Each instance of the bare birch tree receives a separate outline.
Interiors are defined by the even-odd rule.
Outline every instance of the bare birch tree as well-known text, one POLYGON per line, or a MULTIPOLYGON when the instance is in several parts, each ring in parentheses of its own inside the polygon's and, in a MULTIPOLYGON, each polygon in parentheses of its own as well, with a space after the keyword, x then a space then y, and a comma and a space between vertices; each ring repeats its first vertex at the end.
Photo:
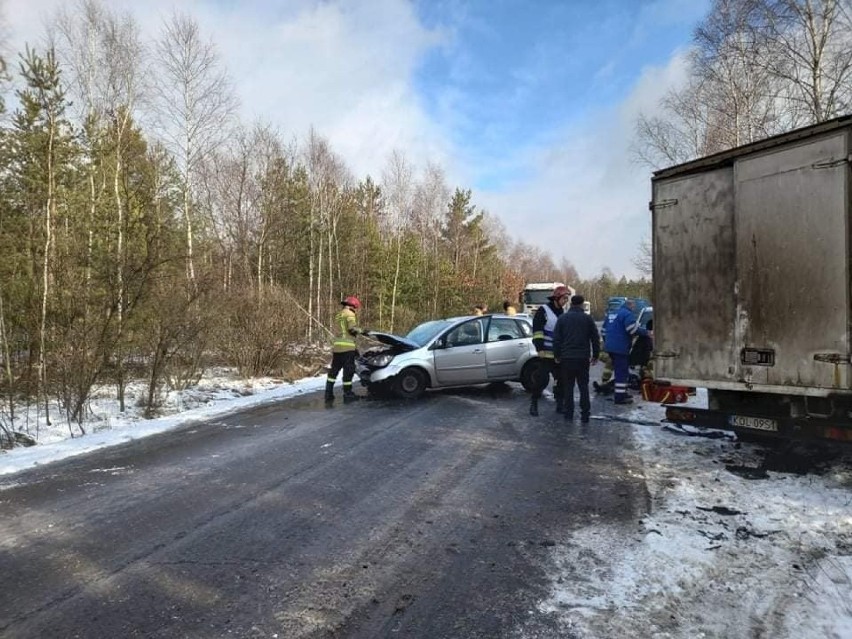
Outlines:
MULTIPOLYGON (((340 216, 344 190, 351 180, 344 163, 332 150, 329 142, 312 128, 309 134, 305 151, 305 159, 308 176, 310 195, 310 231, 309 298, 306 311, 313 318, 334 307, 334 296, 344 293, 337 289, 341 284, 340 262, 338 252, 337 224, 340 216), (326 287, 323 291, 324 276, 326 287)), ((315 318, 309 326, 308 337, 312 339, 315 318)))
POLYGON ((441 265, 441 228, 444 212, 449 204, 450 194, 443 171, 438 165, 430 163, 426 168, 422 178, 416 185, 413 198, 414 226, 420 240, 422 254, 429 259, 427 269, 423 274, 429 284, 431 303, 430 316, 438 316, 441 285, 440 269, 441 265))
POLYGON ((778 78, 784 80, 790 88, 791 113, 790 128, 804 124, 820 122, 848 111, 852 102, 852 5, 849 0, 765 0, 763 34, 773 44, 774 56, 768 67, 778 78))
POLYGON ((205 207, 209 223, 226 263, 228 288, 230 288, 234 259, 241 261, 237 267, 241 284, 251 283, 256 289, 260 299, 263 295, 264 281, 268 263, 267 246, 275 221, 274 211, 267 200, 273 195, 267 181, 276 169, 276 165, 284 156, 284 148, 275 131, 268 126, 257 124, 250 130, 240 127, 236 129, 229 145, 210 155, 201 177, 208 202, 205 207))
POLYGON ((395 246, 390 308, 390 323, 389 330, 393 332, 395 319, 397 299, 399 288, 400 267, 404 232, 410 223, 413 198, 413 169, 401 151, 394 150, 388 160, 387 166, 383 174, 383 188, 386 198, 388 216, 387 223, 387 229, 395 246))
POLYGON ((760 31, 760 0, 716 0, 710 13, 696 28, 693 40, 694 45, 690 59, 693 74, 707 84, 708 89, 702 97, 708 103, 712 117, 707 126, 711 151, 746 144, 779 132, 783 125, 777 109, 784 107, 778 102, 783 90, 768 65, 777 57, 776 46, 760 31))
POLYGON ((638 161, 652 167, 680 163, 709 152, 708 134, 713 115, 711 104, 709 84, 699 78, 690 77, 686 86, 670 90, 660 101, 658 114, 641 113, 637 119, 635 138, 631 150, 638 161))
POLYGON ((651 238, 645 235, 640 242, 637 253, 632 260, 634 266, 641 275, 648 278, 652 277, 653 269, 653 255, 651 238))
POLYGON ((672 90, 661 101, 657 115, 642 114, 638 117, 633 151, 639 160, 652 166, 680 163, 689 159, 747 143, 800 126, 821 121, 847 112, 852 104, 852 19, 849 0, 715 0, 705 18, 697 27, 689 60, 689 79, 686 85, 672 90))
POLYGON ((197 197, 196 180, 202 164, 210 151, 221 142, 236 108, 236 99, 229 78, 221 65, 214 44, 203 40, 197 22, 189 16, 175 13, 164 25, 162 34, 155 47, 159 81, 156 86, 158 119, 162 126, 163 142, 175 157, 182 179, 182 207, 186 245, 186 269, 188 281, 194 288, 196 281, 194 246, 194 203, 197 197))
POLYGON ((773 48, 759 29, 762 12, 759 0, 715 0, 709 14, 696 28, 692 48, 687 57, 689 76, 686 84, 671 90, 660 100, 658 113, 654 115, 642 114, 638 117, 633 152, 642 163, 654 167, 666 164, 675 164, 762 138, 780 131, 784 125, 779 113, 779 97, 782 89, 767 65, 773 58, 773 48))
MULTIPOLYGON (((96 0, 81 0, 75 15, 62 11, 57 17, 54 38, 60 43, 71 70, 72 84, 81 102, 80 111, 88 134, 89 152, 102 145, 111 152, 111 196, 114 213, 115 256, 114 261, 116 339, 117 388, 120 411, 125 411, 125 392, 124 343, 127 302, 125 271, 127 262, 125 233, 127 212, 121 185, 125 170, 124 158, 133 121, 140 101, 146 95, 146 53, 137 24, 129 14, 120 14, 107 10, 96 0)), ((95 158, 90 156, 88 164, 89 192, 89 254, 90 261, 95 225, 95 210, 99 196, 95 183, 95 158)))

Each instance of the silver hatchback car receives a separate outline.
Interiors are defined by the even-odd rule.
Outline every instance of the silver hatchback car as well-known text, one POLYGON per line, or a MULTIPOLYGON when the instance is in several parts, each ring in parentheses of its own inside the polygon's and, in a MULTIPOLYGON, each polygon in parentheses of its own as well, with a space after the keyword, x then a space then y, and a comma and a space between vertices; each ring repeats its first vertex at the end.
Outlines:
POLYGON ((404 337, 383 333, 371 332, 370 336, 382 343, 381 347, 370 348, 362 353, 356 361, 356 370, 361 382, 371 394, 395 394, 404 398, 417 398, 428 388, 440 388, 475 385, 495 382, 518 381, 529 392, 538 373, 538 358, 532 340, 532 328, 528 319, 498 314, 479 316, 468 316, 428 321, 416 327, 404 337))

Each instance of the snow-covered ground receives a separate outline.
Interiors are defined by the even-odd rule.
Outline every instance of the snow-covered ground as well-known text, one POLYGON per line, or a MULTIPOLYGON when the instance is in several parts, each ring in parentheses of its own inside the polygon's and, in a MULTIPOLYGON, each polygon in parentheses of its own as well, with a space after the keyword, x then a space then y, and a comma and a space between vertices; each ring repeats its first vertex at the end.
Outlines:
POLYGON ((155 419, 143 419, 140 403, 133 400, 145 392, 142 384, 128 384, 126 408, 124 414, 119 412, 113 389, 104 388, 96 392, 91 404, 91 415, 85 423, 86 435, 81 437, 77 425, 70 426, 57 406, 53 408, 49 425, 45 424, 44 414, 37 415, 36 407, 30 407, 28 417, 19 415, 14 423, 19 432, 27 426, 26 433, 38 439, 39 445, 0 451, 0 475, 8 474, 50 462, 166 431, 191 422, 200 421, 324 388, 326 376, 310 377, 290 383, 274 378, 239 379, 225 370, 218 370, 202 379, 198 384, 182 391, 172 391, 165 397, 160 412, 165 416, 155 419), (71 439, 72 430, 76 436, 71 439))
MULTIPOLYGON (((580 637, 729 638, 815 639, 852 637, 852 456, 846 448, 780 450, 733 441, 731 434, 714 431, 679 433, 656 426, 665 414, 662 406, 641 402, 627 416, 635 436, 651 504, 650 514, 638 518, 630 530, 594 526, 570 533, 554 550, 551 571, 553 583, 551 598, 541 604, 541 609, 558 615, 580 637)), ((706 406, 706 393, 700 391, 695 403, 706 406)), ((598 427, 619 427, 616 421, 598 427)))
MULTIPOLYGON (((852 455, 844 452, 815 464, 810 456, 807 473, 788 472, 796 457, 778 460, 774 450, 734 441, 726 435, 716 438, 676 433, 661 427, 663 407, 641 402, 618 422, 595 414, 590 428, 631 428, 635 436, 637 464, 642 469, 652 508, 647 516, 639 514, 629 529, 598 525, 560 535, 546 567, 552 579, 551 596, 539 606, 542 611, 556 615, 579 637, 732 638, 812 639, 852 637, 852 455)), ((39 445, 0 452, 0 476, 159 432, 187 423, 318 390, 324 386, 324 375, 288 383, 273 379, 237 381, 222 372, 191 389, 168 395, 163 410, 168 416, 144 421, 133 402, 121 417, 106 392, 92 403, 93 416, 83 437, 68 438, 69 429, 57 413, 52 415, 52 426, 39 425, 39 445)), ((31 419, 30 434, 35 432, 35 418, 31 419)), ((707 401, 700 393, 695 402, 707 401)))

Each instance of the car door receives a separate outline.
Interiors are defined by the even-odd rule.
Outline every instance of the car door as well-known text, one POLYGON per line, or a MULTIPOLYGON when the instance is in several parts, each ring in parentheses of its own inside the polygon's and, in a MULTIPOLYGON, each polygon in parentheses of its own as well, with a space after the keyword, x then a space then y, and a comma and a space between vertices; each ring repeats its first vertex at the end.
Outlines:
POLYGON ((435 375, 439 385, 446 386, 483 383, 488 381, 486 369, 485 346, 483 342, 483 337, 486 319, 484 317, 467 321, 452 328, 439 340, 434 351, 435 375))
POLYGON ((488 330, 485 346, 486 365, 488 380, 493 381, 519 378, 522 365, 530 355, 530 339, 522 332, 520 323, 511 318, 491 318, 488 330))

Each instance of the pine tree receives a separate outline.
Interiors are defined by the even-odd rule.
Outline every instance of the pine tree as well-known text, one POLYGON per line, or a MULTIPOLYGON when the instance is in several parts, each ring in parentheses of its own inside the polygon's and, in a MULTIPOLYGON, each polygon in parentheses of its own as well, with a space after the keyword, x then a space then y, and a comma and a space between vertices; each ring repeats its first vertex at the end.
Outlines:
POLYGON ((18 241, 11 241, 27 275, 26 290, 18 301, 30 352, 29 371, 36 370, 34 389, 31 374, 27 376, 30 383, 29 392, 46 400, 50 338, 49 314, 52 300, 56 250, 54 237, 59 206, 70 170, 70 162, 73 151, 71 127, 65 116, 67 105, 58 62, 52 49, 43 56, 28 48, 20 61, 20 72, 25 86, 16 92, 19 106, 12 119, 12 127, 6 137, 8 192, 13 193, 9 213, 9 228, 27 229, 18 241))

